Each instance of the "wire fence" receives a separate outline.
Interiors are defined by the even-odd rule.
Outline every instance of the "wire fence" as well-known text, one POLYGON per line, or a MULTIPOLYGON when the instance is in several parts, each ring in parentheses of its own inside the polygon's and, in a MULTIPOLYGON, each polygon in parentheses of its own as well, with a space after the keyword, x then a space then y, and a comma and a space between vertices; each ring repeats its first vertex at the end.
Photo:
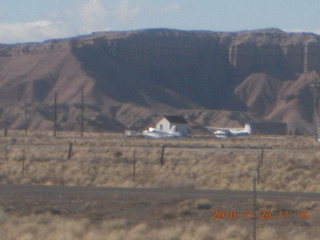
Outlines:
MULTIPOLYGON (((13 197, 1 197, 0 203, 7 208, 8 212, 40 215, 46 213, 65 218, 66 223, 76 216, 89 219, 94 224, 116 218, 125 218, 128 208, 134 216, 129 219, 133 224, 125 225, 130 228, 145 221, 156 228, 163 227, 170 222, 180 221, 196 223, 217 227, 217 232, 225 226, 239 226, 245 230, 245 236, 255 236, 257 240, 261 234, 271 227, 281 233, 283 228, 292 231, 293 224, 311 236, 319 224, 313 217, 317 212, 317 196, 303 198, 304 194, 290 195, 282 198, 268 199, 263 186, 280 183, 279 176, 282 176, 283 185, 290 185, 285 179, 295 180, 292 174, 295 170, 309 173, 308 178, 317 172, 317 151, 313 149, 298 149, 292 150, 284 148, 273 149, 247 148, 247 143, 232 140, 223 142, 224 146, 221 146, 221 141, 206 139, 206 144, 201 144, 201 139, 169 140, 128 139, 118 134, 79 137, 67 135, 54 137, 41 133, 30 133, 26 138, 22 132, 11 132, 5 137, 1 137, 0 179, 2 183, 13 183, 91 186, 92 190, 97 186, 148 187, 172 188, 173 192, 167 191, 161 198, 154 192, 134 196, 130 193, 109 193, 102 191, 91 195, 88 187, 88 193, 74 191, 75 195, 69 196, 56 190, 50 194, 40 191, 28 198, 23 194, 17 194, 13 197), (199 195, 191 195, 195 188, 211 188, 248 190, 241 198, 237 192, 232 195, 223 197, 213 193, 194 192, 199 195), (306 220, 293 215, 296 219, 286 219, 285 211, 308 211, 309 216, 306 220), (261 218, 261 211, 274 211, 273 219, 266 219, 264 214, 261 218), (273 182, 267 181, 267 177, 276 173, 276 167, 281 170, 273 182), (239 218, 235 220, 226 218, 230 211, 236 211, 239 218), (223 212, 224 217, 218 215, 220 219, 212 219, 214 211, 223 212), (255 220, 249 216, 250 211, 257 211, 255 216, 260 218, 255 220), (249 213, 245 220, 243 214, 244 210, 249 213), (275 165, 282 161, 284 165, 275 165), (106 194, 113 197, 106 199, 106 194), (46 169, 41 172, 35 169, 46 169), (280 220, 280 210, 283 214, 280 220), (280 162, 277 158, 283 158, 280 162)), ((68 234, 70 229, 66 226, 65 230, 68 234)), ((297 185, 301 182, 297 177, 297 185)))

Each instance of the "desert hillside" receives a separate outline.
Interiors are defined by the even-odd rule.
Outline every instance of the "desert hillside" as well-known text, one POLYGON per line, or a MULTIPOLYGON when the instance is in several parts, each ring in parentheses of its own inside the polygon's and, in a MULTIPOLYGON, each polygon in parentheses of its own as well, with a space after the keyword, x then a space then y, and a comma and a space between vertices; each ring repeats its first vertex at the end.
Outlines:
POLYGON ((153 123, 163 114, 176 113, 184 115, 188 121, 194 125, 217 125, 240 126, 246 121, 278 121, 288 123, 288 131, 296 131, 300 133, 311 133, 313 124, 313 96, 310 84, 319 78, 320 37, 310 33, 288 33, 275 29, 235 32, 184 31, 165 29, 151 29, 123 32, 100 32, 85 36, 35 43, 7 45, 0 45, 0 128, 24 129, 25 107, 27 110, 27 125, 29 130, 52 130, 54 93, 58 93, 58 114, 59 128, 63 130, 73 130, 79 128, 80 114, 81 88, 84 87, 85 110, 85 129, 92 130, 122 131, 127 128, 140 130, 153 123))

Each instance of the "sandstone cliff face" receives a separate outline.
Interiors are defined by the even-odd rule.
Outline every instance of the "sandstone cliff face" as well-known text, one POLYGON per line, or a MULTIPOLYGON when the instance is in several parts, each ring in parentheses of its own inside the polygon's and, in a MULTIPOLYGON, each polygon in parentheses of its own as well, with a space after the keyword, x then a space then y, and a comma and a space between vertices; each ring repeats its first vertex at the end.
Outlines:
POLYGON ((95 33, 91 35, 59 40, 52 40, 41 43, 6 45, 0 45, 0 112, 1 116, 0 127, 22 128, 24 124, 23 111, 25 98, 28 103, 28 128, 33 129, 52 129, 52 109, 54 92, 58 93, 60 129, 78 129, 79 116, 80 88, 85 85, 86 121, 88 129, 103 129, 117 131, 127 128, 142 129, 163 113, 180 111, 192 122, 198 124, 222 124, 233 125, 242 124, 246 115, 247 120, 263 119, 288 122, 290 132, 298 129, 302 134, 312 131, 313 97, 309 85, 318 78, 320 64, 320 37, 313 34, 300 34, 286 33, 276 29, 271 29, 231 33, 198 31, 183 31, 164 29, 119 32, 107 32, 95 33), (231 119, 234 114, 217 114, 223 109, 231 111, 249 111, 240 118, 231 119), (202 113, 193 114, 196 110, 202 113))

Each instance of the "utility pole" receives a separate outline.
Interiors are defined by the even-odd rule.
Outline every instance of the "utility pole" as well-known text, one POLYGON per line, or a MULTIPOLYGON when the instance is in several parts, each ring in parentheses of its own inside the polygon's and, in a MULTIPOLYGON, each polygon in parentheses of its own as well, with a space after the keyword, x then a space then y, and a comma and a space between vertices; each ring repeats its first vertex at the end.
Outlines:
POLYGON ((24 128, 25 132, 25 136, 27 136, 27 94, 25 94, 24 105, 24 127, 25 129, 24 128))
POLYGON ((315 140, 318 141, 320 137, 320 132, 319 115, 319 102, 320 84, 320 80, 318 77, 317 79, 312 85, 311 83, 311 87, 315 89, 314 100, 314 113, 315 131, 315 140))
POLYGON ((253 211, 252 209, 253 214, 252 221, 252 240, 256 240, 256 234, 257 216, 257 212, 258 208, 257 203, 257 190, 256 186, 257 182, 257 169, 258 168, 254 167, 253 180, 252 178, 253 184, 253 196, 252 194, 253 200, 252 205, 253 211))
POLYGON ((80 124, 81 133, 81 137, 83 137, 83 129, 84 131, 83 127, 84 129, 83 123, 84 125, 83 111, 84 113, 84 86, 82 86, 81 91, 81 117, 80 119, 81 123, 80 121, 81 126, 80 124))
POLYGON ((56 136, 57 124, 57 94, 55 91, 54 98, 54 136, 56 136))

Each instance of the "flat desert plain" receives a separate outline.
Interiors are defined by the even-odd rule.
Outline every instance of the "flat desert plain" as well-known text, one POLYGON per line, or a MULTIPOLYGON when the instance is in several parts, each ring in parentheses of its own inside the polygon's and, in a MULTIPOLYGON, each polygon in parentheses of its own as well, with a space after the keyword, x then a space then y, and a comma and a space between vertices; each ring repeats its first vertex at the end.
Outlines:
POLYGON ((199 240, 220 239, 255 239, 284 239, 318 239, 320 220, 319 192, 320 186, 319 156, 320 144, 310 137, 262 136, 250 136, 220 140, 210 137, 200 137, 196 136, 184 139, 160 139, 126 138, 121 134, 86 133, 81 138, 78 133, 60 132, 54 138, 51 132, 28 132, 27 136, 18 131, 9 131, 8 137, 0 137, 1 146, 0 151, 0 225, 1 239, 90 239, 195 239, 199 240))

